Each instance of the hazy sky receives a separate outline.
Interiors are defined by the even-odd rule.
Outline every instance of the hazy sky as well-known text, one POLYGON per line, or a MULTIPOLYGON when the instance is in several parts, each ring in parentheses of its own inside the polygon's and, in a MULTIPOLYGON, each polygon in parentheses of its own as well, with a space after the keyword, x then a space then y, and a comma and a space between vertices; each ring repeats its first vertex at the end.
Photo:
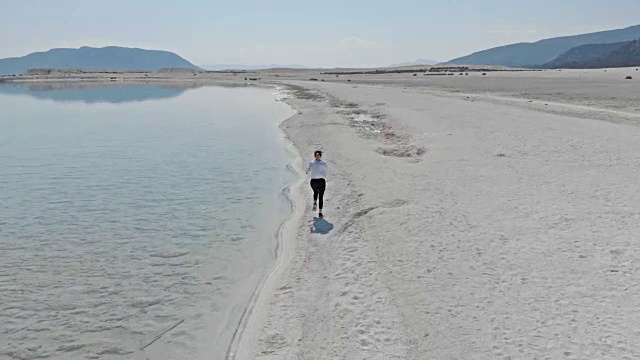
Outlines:
POLYGON ((120 45, 173 51, 198 65, 229 63, 256 64, 302 64, 312 66, 379 66, 421 58, 446 60, 487 48, 515 42, 534 41, 544 38, 632 26, 640 23, 640 0, 555 0, 521 1, 515 0, 363 1, 335 0, 313 1, 210 1, 118 0, 100 1, 78 0, 0 0, 0 58, 18 56, 55 47, 66 47, 120 45))

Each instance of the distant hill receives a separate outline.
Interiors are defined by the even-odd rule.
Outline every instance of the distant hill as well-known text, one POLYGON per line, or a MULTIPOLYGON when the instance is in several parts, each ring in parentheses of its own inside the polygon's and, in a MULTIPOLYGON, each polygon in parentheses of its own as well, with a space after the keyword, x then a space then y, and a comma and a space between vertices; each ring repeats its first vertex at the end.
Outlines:
POLYGON ((550 62, 541 66, 544 68, 598 68, 625 67, 640 66, 640 39, 635 41, 607 44, 592 44, 579 46, 568 51, 562 54, 557 58, 550 62))
POLYGON ((612 52, 629 43, 630 42, 618 42, 616 43, 580 45, 565 52, 553 60, 540 66, 542 68, 578 68, 582 67, 584 63, 604 56, 612 52))
POLYGON ((572 36, 560 37, 542 40, 532 43, 520 43, 498 47, 473 53, 473 54, 448 61, 447 64, 492 65, 501 65, 515 67, 531 67, 548 63, 570 49, 581 45, 590 44, 615 43, 620 42, 631 41, 640 38, 640 25, 636 25, 628 28, 598 32, 572 36))
POLYGON ((78 49, 62 48, 54 49, 44 52, 37 52, 21 57, 0 59, 0 75, 22 74, 33 68, 71 68, 125 70, 147 70, 152 71, 164 68, 185 68, 200 69, 175 53, 164 51, 110 46, 101 48, 83 47, 78 49))
POLYGON ((433 65, 439 63, 438 61, 425 59, 418 59, 412 62, 407 62, 389 65, 388 67, 402 67, 406 66, 423 65, 433 65))
POLYGON ((219 64, 215 65, 206 65, 200 66, 204 69, 213 71, 230 70, 257 70, 277 68, 300 69, 307 69, 307 67, 303 65, 296 64, 286 65, 273 64, 269 65, 254 65, 232 64, 219 64))

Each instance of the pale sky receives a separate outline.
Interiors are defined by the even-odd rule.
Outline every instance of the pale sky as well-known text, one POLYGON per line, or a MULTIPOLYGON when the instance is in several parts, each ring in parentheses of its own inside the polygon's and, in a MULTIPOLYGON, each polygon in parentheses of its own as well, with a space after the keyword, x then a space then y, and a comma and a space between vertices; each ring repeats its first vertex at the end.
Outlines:
POLYGON ((541 0, 537 1, 499 0, 380 1, 372 0, 279 1, 121 0, 98 1, 80 0, 0 0, 0 58, 18 56, 57 47, 103 46, 114 45, 166 50, 175 52, 197 65, 230 64, 297 64, 328 67, 341 66, 381 66, 423 58, 443 61, 487 48, 511 43, 625 27, 640 24, 640 0, 541 0))

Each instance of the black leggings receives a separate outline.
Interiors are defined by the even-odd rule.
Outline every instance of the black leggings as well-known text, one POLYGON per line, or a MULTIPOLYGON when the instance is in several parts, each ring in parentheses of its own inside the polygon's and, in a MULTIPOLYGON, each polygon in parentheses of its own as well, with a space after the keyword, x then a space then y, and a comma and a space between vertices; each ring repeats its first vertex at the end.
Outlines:
POLYGON ((313 190, 314 194, 314 202, 318 201, 318 197, 319 199, 319 209, 322 210, 323 208, 323 197, 326 185, 325 179, 311 179, 311 180, 310 184, 313 190))

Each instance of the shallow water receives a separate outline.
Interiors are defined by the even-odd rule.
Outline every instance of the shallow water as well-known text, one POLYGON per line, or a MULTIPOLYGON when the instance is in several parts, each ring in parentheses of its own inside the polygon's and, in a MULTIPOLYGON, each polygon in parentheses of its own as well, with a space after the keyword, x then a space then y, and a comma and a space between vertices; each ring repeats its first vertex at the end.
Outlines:
POLYGON ((281 191, 294 177, 286 168, 290 158, 277 125, 293 111, 275 98, 272 91, 256 88, 121 86, 88 87, 0 85, 0 304, 0 358, 17 359, 56 358, 158 358, 220 358, 254 286, 273 263, 276 243, 274 234, 291 209, 281 191))

